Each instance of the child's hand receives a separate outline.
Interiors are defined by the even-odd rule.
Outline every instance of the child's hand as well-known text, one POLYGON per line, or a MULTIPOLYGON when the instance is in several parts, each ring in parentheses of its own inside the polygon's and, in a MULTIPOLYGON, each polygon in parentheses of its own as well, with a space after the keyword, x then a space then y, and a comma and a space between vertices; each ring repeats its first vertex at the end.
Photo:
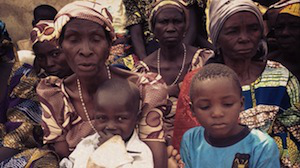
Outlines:
POLYGON ((110 132, 111 131, 103 130, 105 131, 101 131, 97 133, 101 136, 97 139, 99 140, 98 146, 100 146, 109 139, 115 135, 110 132))

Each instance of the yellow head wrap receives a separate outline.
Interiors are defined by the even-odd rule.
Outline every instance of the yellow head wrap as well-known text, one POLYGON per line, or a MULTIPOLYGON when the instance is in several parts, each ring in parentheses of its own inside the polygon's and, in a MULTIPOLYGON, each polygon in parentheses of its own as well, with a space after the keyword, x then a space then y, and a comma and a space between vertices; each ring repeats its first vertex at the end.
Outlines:
POLYGON ((279 13, 280 14, 285 13, 295 16, 300 17, 300 3, 293 3, 295 4, 291 4, 283 8, 279 13))

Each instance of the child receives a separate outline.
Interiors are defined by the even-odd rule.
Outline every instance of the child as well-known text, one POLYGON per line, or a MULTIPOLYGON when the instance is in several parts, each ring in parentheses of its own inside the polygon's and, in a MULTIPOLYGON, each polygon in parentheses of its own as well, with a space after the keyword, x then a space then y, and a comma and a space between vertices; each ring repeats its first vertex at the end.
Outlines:
POLYGON ((138 167, 153 168, 153 159, 151 150, 145 143, 140 140, 135 129, 138 122, 138 118, 140 110, 140 95, 139 90, 136 85, 126 80, 113 78, 107 81, 100 86, 96 92, 94 100, 95 109, 92 121, 92 127, 98 132, 85 138, 77 145, 74 151, 70 154, 69 159, 63 159, 60 164, 61 167, 109 167, 138 167))
POLYGON ((258 130, 254 129, 251 130, 247 127, 239 124, 239 114, 244 108, 242 93, 241 87, 237 76, 233 70, 222 64, 209 64, 201 69, 193 78, 190 91, 191 109, 193 114, 202 126, 193 128, 187 131, 183 137, 180 150, 182 159, 185 164, 185 168, 200 168, 205 167, 210 168, 214 167, 231 168, 243 167, 256 168, 280 168, 279 157, 279 152, 276 143, 272 138, 258 130))

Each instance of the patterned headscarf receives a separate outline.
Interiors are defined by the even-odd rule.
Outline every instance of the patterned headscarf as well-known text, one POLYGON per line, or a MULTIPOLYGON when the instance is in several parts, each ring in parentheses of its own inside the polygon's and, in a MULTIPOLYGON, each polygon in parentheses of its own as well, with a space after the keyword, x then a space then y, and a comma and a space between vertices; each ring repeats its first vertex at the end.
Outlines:
POLYGON ((283 0, 285 1, 281 1, 270 6, 264 16, 264 19, 267 20, 268 27, 271 32, 274 27, 276 23, 277 18, 280 13, 287 13, 291 15, 300 17, 299 14, 300 16, 300 0, 283 0))
POLYGON ((56 37, 56 33, 57 33, 54 28, 54 21, 52 20, 40 20, 32 30, 30 34, 31 38, 32 44, 33 45, 38 42, 48 41, 55 42, 57 41, 55 37, 56 37))
POLYGON ((300 17, 300 0, 297 2, 299 3, 296 3, 290 4, 286 6, 281 10, 280 9, 279 14, 284 13, 285 13, 295 16, 300 17))
POLYGON ((250 0, 212 0, 210 7, 209 14, 210 19, 209 17, 210 22, 209 27, 210 34, 210 38, 212 41, 214 46, 216 47, 217 40, 224 23, 229 17, 236 13, 243 11, 247 11, 252 13, 256 16, 259 21, 262 32, 263 34, 264 30, 263 21, 262 15, 257 6, 250 0))
POLYGON ((154 23, 158 14, 164 9, 168 8, 172 8, 176 9, 181 12, 184 16, 185 17, 186 25, 185 30, 187 30, 189 25, 189 15, 186 8, 184 6, 187 4, 181 0, 160 0, 154 3, 152 8, 150 12, 149 19, 149 28, 153 33, 154 23))
POLYGON ((93 2, 89 1, 77 1, 70 3, 63 7, 58 13, 55 18, 54 26, 56 31, 58 31, 56 35, 58 39, 61 34, 63 28, 72 18, 76 18, 88 20, 99 24, 104 27, 105 30, 109 32, 111 39, 113 40, 115 39, 115 35, 114 30, 112 24, 112 17, 111 15, 105 7, 98 1, 93 2))

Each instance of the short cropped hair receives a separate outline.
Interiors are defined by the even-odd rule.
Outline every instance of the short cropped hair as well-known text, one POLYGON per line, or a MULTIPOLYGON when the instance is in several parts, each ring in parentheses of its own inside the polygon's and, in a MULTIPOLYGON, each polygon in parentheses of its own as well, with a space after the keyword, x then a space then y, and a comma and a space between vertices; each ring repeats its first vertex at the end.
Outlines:
POLYGON ((197 74, 193 77, 190 88, 190 100, 191 98, 191 101, 194 96, 194 92, 195 86, 197 82, 202 81, 209 79, 215 79, 223 77, 231 79, 236 85, 237 89, 239 89, 240 94, 242 97, 242 90, 241 85, 239 81, 239 79, 237 75, 232 69, 227 66, 223 64, 213 63, 206 65, 196 73, 197 74))
POLYGON ((57 11, 54 7, 47 4, 44 4, 40 5, 35 8, 34 9, 33 14, 34 18, 32 22, 32 26, 34 26, 41 20, 54 20, 55 17, 57 13, 57 11))
POLYGON ((112 95, 120 98, 128 100, 126 101, 126 105, 130 104, 133 109, 129 109, 131 110, 137 110, 137 112, 139 112, 140 104, 140 93, 138 87, 133 83, 125 79, 117 78, 113 78, 111 79, 106 81, 99 86, 96 93, 95 97, 97 102, 100 100, 98 99, 104 98, 101 92, 108 92, 112 95))

